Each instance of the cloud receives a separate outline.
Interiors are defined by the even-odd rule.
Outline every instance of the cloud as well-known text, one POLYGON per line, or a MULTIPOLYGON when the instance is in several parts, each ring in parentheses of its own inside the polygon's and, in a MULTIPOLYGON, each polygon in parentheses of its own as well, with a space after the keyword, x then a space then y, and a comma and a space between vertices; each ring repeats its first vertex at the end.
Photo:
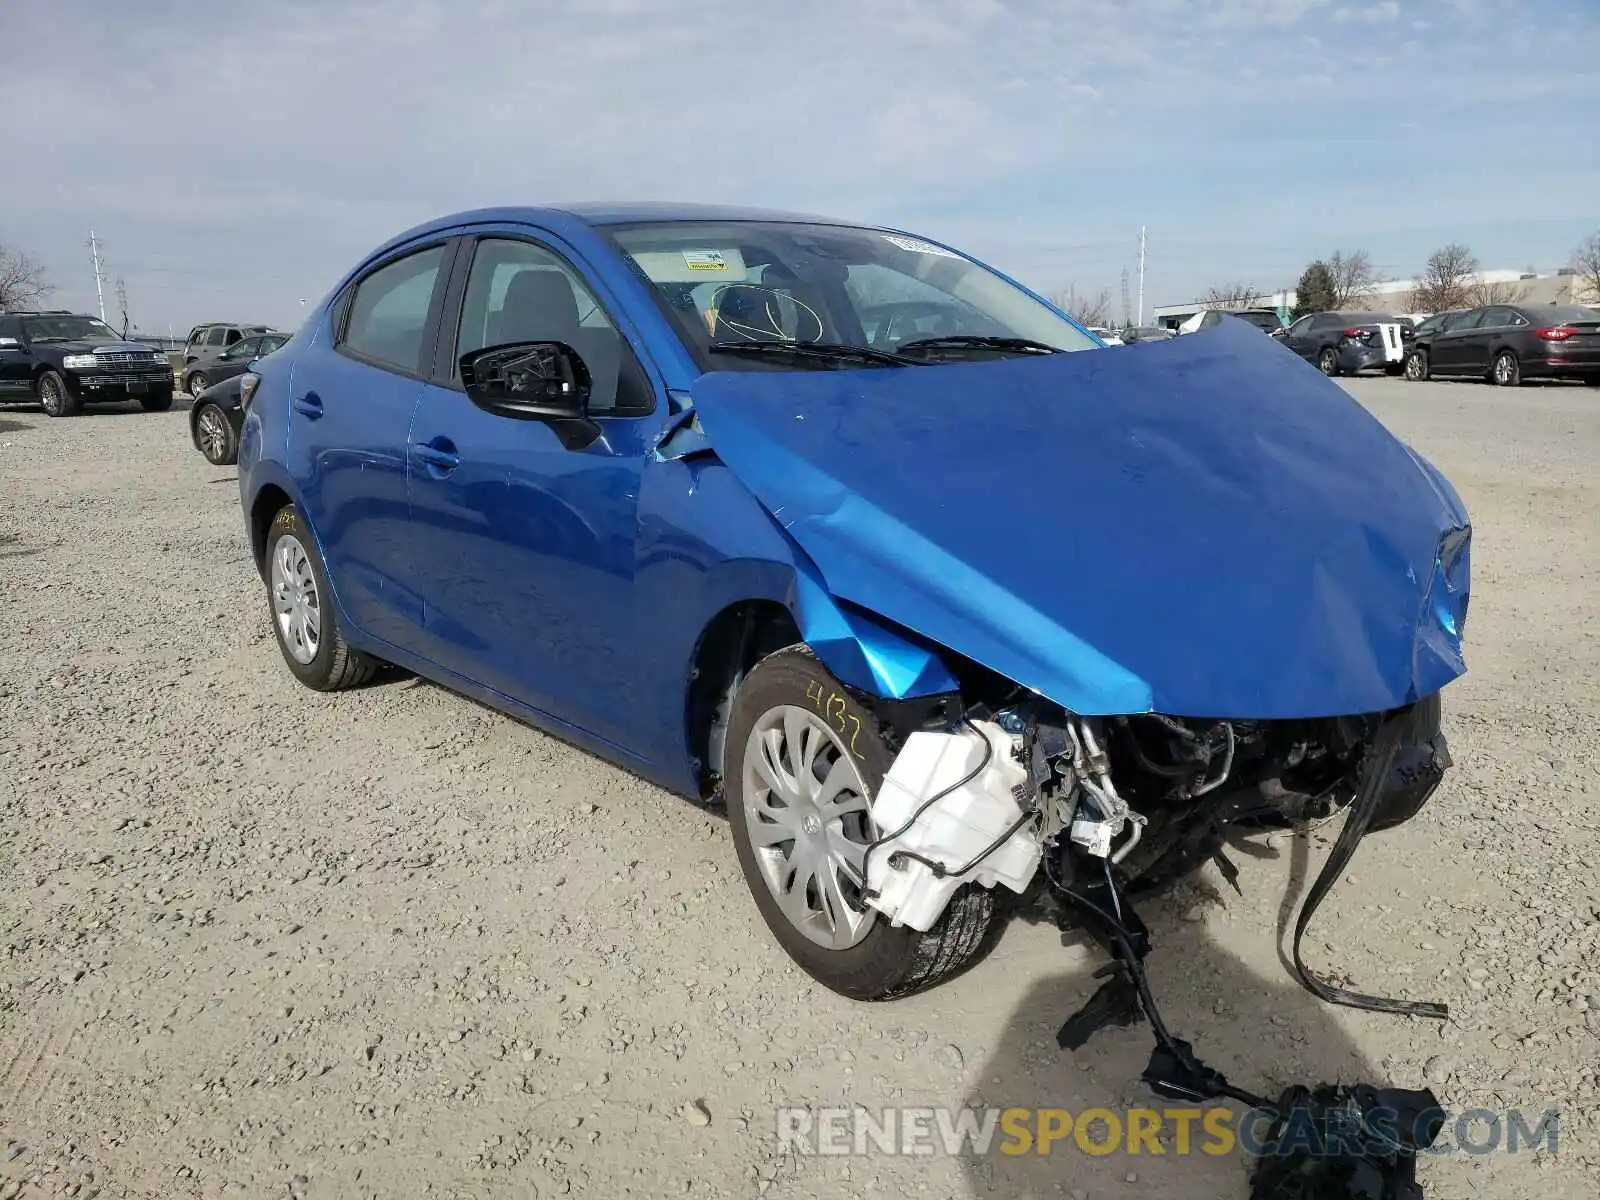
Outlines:
MULTIPOLYGON (((1262 188, 1321 196, 1336 211, 1339 189, 1373 182, 1368 157, 1403 139, 1399 120, 1430 112, 1438 151, 1474 121, 1511 130, 1532 161, 1549 147, 1516 106, 1566 99, 1592 112, 1600 90, 1580 47, 1600 36, 1597 15, 1568 8, 1559 26, 1529 18, 1500 30, 1488 9, 1436 1, 1132 0, 1090 7, 1033 0, 822 0, 792 8, 717 0, 594 0, 565 4, 516 0, 363 0, 339 6, 304 0, 237 7, 181 0, 159 7, 80 0, 7 0, 0 80, 0 152, 29 168, 0 175, 1 236, 25 242, 65 279, 82 279, 78 246, 92 223, 145 306, 180 323, 199 318, 183 289, 231 285, 270 320, 353 258, 412 222, 461 207, 583 198, 712 200, 793 208, 970 232, 982 246, 1015 242, 1020 273, 1052 243, 1109 242, 1140 222, 1236 234, 1239 212, 1257 210, 1262 188)), ((1572 160, 1566 195, 1595 194, 1593 158, 1572 160)), ((1468 200, 1492 204, 1496 184, 1468 200)))

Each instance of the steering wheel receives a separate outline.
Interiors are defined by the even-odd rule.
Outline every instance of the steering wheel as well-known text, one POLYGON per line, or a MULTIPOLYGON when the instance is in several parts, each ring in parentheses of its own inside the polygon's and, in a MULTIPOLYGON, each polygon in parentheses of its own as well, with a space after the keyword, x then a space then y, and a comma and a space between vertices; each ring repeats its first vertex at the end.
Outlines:
POLYGON ((713 329, 729 331, 746 341, 778 340, 800 342, 817 342, 823 339, 825 327, 821 316, 802 300, 780 289, 760 284, 730 283, 718 288, 711 297, 709 307, 717 313, 713 329), (797 316, 796 330, 793 336, 783 330, 783 307, 785 303, 792 305, 797 316), (728 293, 739 293, 739 298, 734 305, 737 315, 731 317, 726 310, 728 293), (801 336, 810 324, 816 332, 811 336, 801 336))

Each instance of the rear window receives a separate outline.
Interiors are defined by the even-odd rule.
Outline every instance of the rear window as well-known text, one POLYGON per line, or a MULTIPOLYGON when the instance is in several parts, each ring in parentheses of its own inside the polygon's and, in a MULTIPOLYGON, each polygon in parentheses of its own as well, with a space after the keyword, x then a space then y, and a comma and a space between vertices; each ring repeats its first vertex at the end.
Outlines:
POLYGON ((1565 324, 1582 323, 1587 324, 1600 322, 1600 311, 1580 306, 1551 306, 1547 308, 1532 308, 1525 310, 1528 316, 1541 325, 1548 324, 1565 324))

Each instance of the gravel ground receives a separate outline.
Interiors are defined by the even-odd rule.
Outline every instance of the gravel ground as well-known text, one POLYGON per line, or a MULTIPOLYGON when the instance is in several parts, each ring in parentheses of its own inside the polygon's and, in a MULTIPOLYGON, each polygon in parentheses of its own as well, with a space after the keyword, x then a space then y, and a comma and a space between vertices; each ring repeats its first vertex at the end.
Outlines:
MULTIPOLYGON (((1137 1079, 1149 1046, 1143 1029, 1108 1031, 1075 1056, 1056 1051, 1053 1029, 1090 991, 1096 958, 1040 922, 1017 921, 988 961, 938 991, 887 1006, 858 1006, 808 985, 759 926, 721 820, 503 716, 410 677, 331 697, 300 689, 280 662, 242 536, 232 469, 213 469, 189 446, 185 414, 102 413, 64 421, 0 410, 0 922, 0 1200, 15 1196, 542 1197, 561 1195, 1243 1197, 1243 1169, 1235 1157, 1163 1156, 801 1157, 778 1150, 776 1105, 1148 1105, 1137 1079)), ((1448 1001, 1447 1025, 1323 1007, 1292 984, 1278 960, 1274 930, 1335 832, 1258 840, 1242 862, 1242 900, 1209 876, 1147 912, 1157 947, 1151 966, 1172 1023, 1239 1083, 1262 1090, 1295 1079, 1362 1076, 1435 1087, 1451 1107, 1560 1109, 1560 1154, 1444 1155, 1422 1166, 1429 1197, 1575 1197, 1595 1194, 1600 1033, 1600 893, 1596 881, 1600 646, 1592 605, 1600 589, 1600 394, 1583 388, 1413 384, 1377 379, 1348 386, 1452 476, 1477 524, 1468 675, 1447 692, 1447 725, 1458 767, 1415 823, 1369 840, 1312 928, 1307 957, 1368 989, 1448 1001)))

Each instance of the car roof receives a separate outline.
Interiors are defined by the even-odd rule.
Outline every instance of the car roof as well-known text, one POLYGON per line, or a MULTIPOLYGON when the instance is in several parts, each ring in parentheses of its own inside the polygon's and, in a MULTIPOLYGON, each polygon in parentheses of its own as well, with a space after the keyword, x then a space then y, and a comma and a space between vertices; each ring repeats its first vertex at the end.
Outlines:
POLYGON ((749 207, 706 204, 655 202, 583 202, 558 205, 492 207, 458 212, 430 220, 389 239, 375 254, 436 231, 470 224, 527 223, 541 225, 557 233, 570 232, 573 227, 599 227, 640 222, 719 222, 758 221, 847 225, 875 228, 884 227, 813 214, 749 207))

